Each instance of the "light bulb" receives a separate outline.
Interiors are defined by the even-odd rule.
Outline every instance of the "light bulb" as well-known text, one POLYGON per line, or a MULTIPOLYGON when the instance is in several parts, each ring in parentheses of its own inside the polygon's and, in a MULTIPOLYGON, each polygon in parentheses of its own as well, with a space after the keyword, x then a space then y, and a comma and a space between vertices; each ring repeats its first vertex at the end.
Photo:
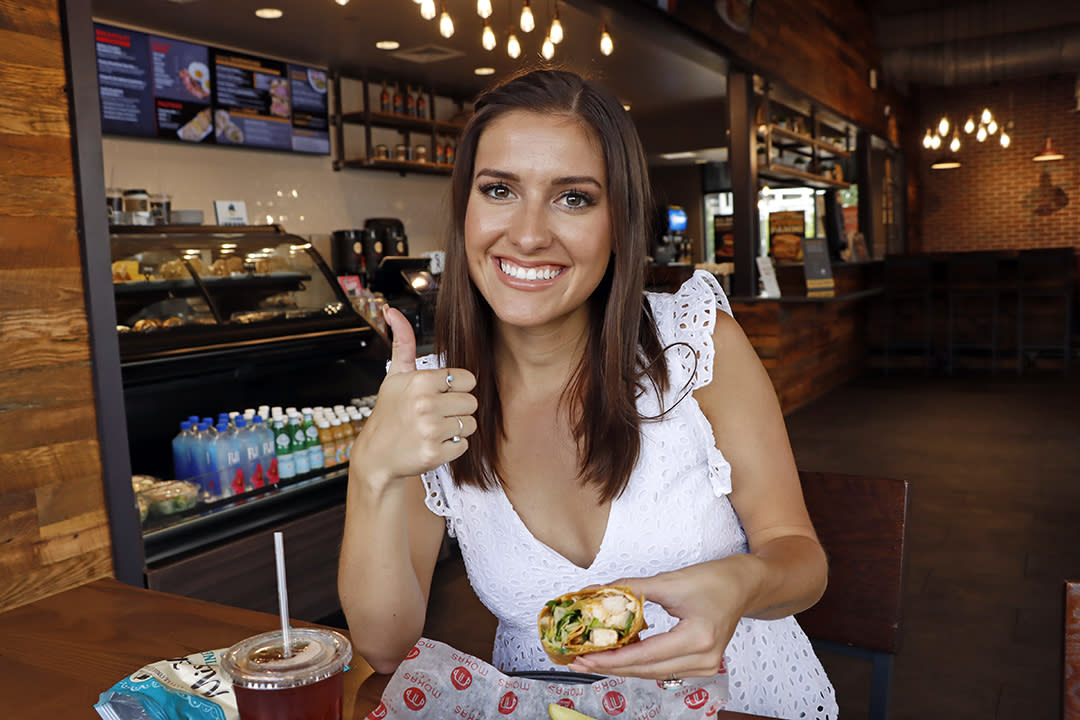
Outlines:
POLYGON ((976 138, 980 143, 986 140, 988 134, 985 126, 980 124, 976 134, 976 138))
POLYGON ((987 132, 991 135, 995 134, 998 129, 998 125, 995 119, 991 119, 987 126, 987 132))
POLYGON ((975 124, 972 116, 969 116, 963 128, 966 134, 971 134, 975 129, 975 124))
POLYGON ((424 1, 422 0, 413 0, 413 1, 415 4, 419 5, 424 1))
POLYGON ((485 50, 490 51, 496 47, 496 37, 487 20, 485 18, 482 36, 482 45, 485 50))
POLYGON ((958 135, 954 134, 949 147, 952 152, 957 152, 960 148, 960 141, 958 135))
POLYGON ((924 148, 929 149, 932 145, 932 138, 931 131, 927 128, 926 134, 923 139, 922 143, 924 148))
POLYGON ((444 1, 439 21, 439 30, 441 35, 445 38, 449 38, 453 36, 454 32, 454 26, 453 21, 446 9, 445 2, 444 1))
POLYGON ((988 108, 984 108, 981 115, 981 122, 988 125, 992 119, 992 114, 988 108))
POLYGON ((437 14, 437 12, 434 0, 422 0, 420 7, 420 14, 423 19, 427 20, 431 20, 435 18, 437 14))
POLYGON ((561 43, 564 37, 563 27, 559 18, 557 4, 554 10, 553 17, 548 36, 553 44, 557 44, 561 43))
POLYGON ((507 42, 507 54, 513 59, 517 59, 521 53, 521 47, 515 33, 511 29, 507 42))
POLYGON ((487 19, 492 15, 493 10, 491 0, 477 0, 476 9, 477 14, 482 18, 487 19))
POLYGON ((931 145, 932 149, 939 149, 942 141, 940 135, 934 135, 932 139, 932 143, 931 145))
POLYGON ((950 125, 947 117, 943 116, 939 122, 938 128, 939 134, 943 136, 948 134, 949 129, 950 125))
POLYGON ((344 6, 348 4, 349 0, 336 0, 337 4, 344 6))
POLYGON ((1010 144, 1011 140, 1010 136, 1003 130, 1000 137, 1000 143, 1003 148, 1008 148, 1010 144))
POLYGON ((535 27, 535 20, 529 4, 529 0, 523 0, 523 5, 520 18, 520 29, 525 33, 531 32, 535 27))
POLYGON ((541 54, 544 59, 549 60, 554 56, 555 48, 554 44, 549 36, 545 38, 541 48, 541 54))
POLYGON ((606 56, 610 56, 613 51, 613 41, 611 35, 607 32, 606 24, 602 26, 602 31, 600 41, 600 51, 606 56))

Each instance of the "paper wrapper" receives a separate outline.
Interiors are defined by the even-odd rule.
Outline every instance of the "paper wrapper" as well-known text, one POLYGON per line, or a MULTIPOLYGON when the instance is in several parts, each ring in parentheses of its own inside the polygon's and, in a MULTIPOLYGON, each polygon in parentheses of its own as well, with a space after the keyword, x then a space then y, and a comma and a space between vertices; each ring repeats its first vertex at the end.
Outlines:
POLYGON ((586 684, 508 676, 486 662, 439 642, 422 638, 403 661, 389 682, 378 706, 367 716, 367 720, 397 720, 403 718, 453 717, 468 720, 492 720, 506 717, 534 720, 548 717, 548 704, 558 703, 594 718, 636 720, 684 720, 713 717, 728 699, 728 678, 725 670, 714 677, 687 679, 680 689, 663 690, 657 681, 637 678, 612 677, 586 684))

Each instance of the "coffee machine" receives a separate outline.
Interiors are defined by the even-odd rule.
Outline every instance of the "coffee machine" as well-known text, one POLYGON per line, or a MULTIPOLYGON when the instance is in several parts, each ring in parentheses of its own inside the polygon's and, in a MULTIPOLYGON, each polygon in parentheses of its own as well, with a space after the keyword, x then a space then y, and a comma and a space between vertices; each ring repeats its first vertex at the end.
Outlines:
POLYGON ((365 287, 373 288, 379 266, 384 257, 408 256, 408 241, 402 220, 394 218, 367 218, 362 229, 339 230, 330 234, 336 271, 340 275, 357 275, 361 277, 365 287))

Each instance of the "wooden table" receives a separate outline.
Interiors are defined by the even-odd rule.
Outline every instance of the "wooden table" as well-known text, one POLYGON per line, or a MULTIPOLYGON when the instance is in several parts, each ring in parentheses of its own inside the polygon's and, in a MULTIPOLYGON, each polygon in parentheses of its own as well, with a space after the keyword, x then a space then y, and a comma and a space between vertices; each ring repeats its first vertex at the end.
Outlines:
MULTIPOLYGON (((93 706, 101 693, 137 669, 152 662, 204 650, 224 648, 245 637, 277 627, 277 616, 133 587, 114 580, 100 580, 0 614, 0 700, 7 718, 98 718, 93 706)), ((376 674, 362 658, 354 657, 345 681, 344 719, 361 720, 377 705, 390 676, 376 674)), ((751 720, 757 716, 721 711, 717 720, 751 720)), ((297 621, 295 626, 311 626, 297 621)))

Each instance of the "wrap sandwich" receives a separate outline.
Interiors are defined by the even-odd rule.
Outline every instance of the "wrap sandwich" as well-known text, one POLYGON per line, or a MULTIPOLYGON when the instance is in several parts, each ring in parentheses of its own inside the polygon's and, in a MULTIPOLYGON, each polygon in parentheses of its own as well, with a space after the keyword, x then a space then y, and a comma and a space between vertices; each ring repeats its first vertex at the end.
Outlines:
POLYGON ((618 648, 638 640, 639 632, 647 628, 643 612, 643 597, 635 596, 629 587, 605 586, 597 588, 569 593, 547 602, 537 618, 542 645, 554 664, 567 665, 580 655, 618 648))

